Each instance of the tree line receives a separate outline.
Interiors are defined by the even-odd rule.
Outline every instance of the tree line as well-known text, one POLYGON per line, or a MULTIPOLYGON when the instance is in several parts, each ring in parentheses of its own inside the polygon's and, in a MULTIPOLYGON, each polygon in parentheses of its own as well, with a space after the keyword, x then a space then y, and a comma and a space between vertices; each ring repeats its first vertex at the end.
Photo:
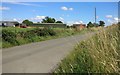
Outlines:
MULTIPOLYGON (((63 23, 63 22, 58 20, 58 22, 55 18, 47 17, 49 16, 45 17, 45 19, 42 19, 41 23, 63 23)), ((27 25, 28 26, 33 25, 33 22, 26 19, 26 21, 25 19, 22 23, 27 25)), ((40 23, 39 21, 38 23, 40 23)))
POLYGON ((99 23, 94 23, 90 22, 87 24, 87 28, 93 27, 97 27, 101 26, 104 27, 105 26, 105 22, 103 21, 99 21, 99 23))
MULTIPOLYGON (((45 17, 46 18, 42 19, 41 23, 64 23, 62 21, 58 21, 54 18, 48 17, 49 16, 45 17)), ((99 27, 100 26, 104 27, 105 26, 105 22, 103 21, 99 21, 99 23, 94 23, 90 22, 87 24, 87 28, 94 27, 99 27)), ((33 22, 28 20, 24 20, 22 23, 27 25, 28 26, 33 25, 33 22)), ((39 21, 38 23, 40 23, 39 21)))

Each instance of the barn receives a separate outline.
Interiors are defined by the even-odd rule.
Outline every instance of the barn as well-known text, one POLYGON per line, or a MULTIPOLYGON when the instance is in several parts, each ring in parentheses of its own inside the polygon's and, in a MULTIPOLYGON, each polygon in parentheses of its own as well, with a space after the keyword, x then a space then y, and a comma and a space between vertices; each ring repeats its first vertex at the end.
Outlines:
POLYGON ((20 24, 16 21, 0 21, 0 26, 10 27, 14 27, 20 24))
POLYGON ((31 26, 38 27, 45 27, 58 28, 66 28, 66 24, 58 23, 33 23, 33 25, 31 26))
POLYGON ((73 24, 73 27, 79 30, 86 28, 86 24, 73 24))

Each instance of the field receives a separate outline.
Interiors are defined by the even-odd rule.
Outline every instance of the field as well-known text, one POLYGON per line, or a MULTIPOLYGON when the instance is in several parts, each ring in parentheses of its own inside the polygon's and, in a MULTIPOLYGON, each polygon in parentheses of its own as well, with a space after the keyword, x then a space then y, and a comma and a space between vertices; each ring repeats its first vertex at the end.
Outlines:
POLYGON ((64 37, 77 34, 84 34, 84 33, 93 31, 95 30, 90 29, 86 29, 78 30, 66 28, 41 28, 43 29, 39 28, 21 28, 7 27, 3 27, 2 30, 2 48, 6 48, 10 47, 17 46, 24 44, 32 43, 34 42, 38 42, 46 40, 60 38, 60 37, 64 37))
POLYGON ((87 40, 81 42, 76 46, 75 47, 73 51, 67 56, 65 57, 67 58, 63 59, 55 70, 54 73, 59 73, 57 74, 62 73, 115 73, 113 74, 118 73, 120 73, 120 26, 118 25, 114 25, 107 27, 108 28, 102 30, 99 32, 94 36, 87 40))

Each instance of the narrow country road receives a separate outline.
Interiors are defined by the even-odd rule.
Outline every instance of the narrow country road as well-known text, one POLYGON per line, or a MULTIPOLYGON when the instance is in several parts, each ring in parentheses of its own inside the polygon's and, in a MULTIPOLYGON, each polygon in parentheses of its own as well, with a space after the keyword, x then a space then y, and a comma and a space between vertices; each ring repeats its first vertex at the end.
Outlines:
POLYGON ((72 50, 73 50, 74 46, 80 41, 87 39, 92 35, 95 33, 87 33, 87 34, 71 36, 63 38, 61 38, 50 40, 45 41, 41 42, 33 43, 25 45, 19 46, 14 47, 5 49, 2 50, 2 73, 48 73, 52 71, 57 65, 61 60, 62 59, 72 50))

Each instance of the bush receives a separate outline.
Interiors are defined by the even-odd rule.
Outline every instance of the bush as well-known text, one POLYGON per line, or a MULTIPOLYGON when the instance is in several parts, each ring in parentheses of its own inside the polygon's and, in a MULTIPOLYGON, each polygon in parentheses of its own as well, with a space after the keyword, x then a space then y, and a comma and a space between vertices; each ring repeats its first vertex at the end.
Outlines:
POLYGON ((45 31, 49 34, 47 35, 54 36, 56 35, 56 33, 53 29, 49 28, 45 28, 44 31, 45 31))
POLYGON ((55 36, 56 34, 56 33, 53 29, 49 28, 46 28, 42 29, 37 29, 33 32, 37 33, 38 36, 55 36))
POLYGON ((34 39, 33 39, 36 35, 36 33, 34 33, 34 30, 29 30, 31 31, 21 32, 20 33, 21 37, 22 37, 26 39, 31 42, 34 42, 34 39))
POLYGON ((18 44, 19 44, 16 39, 16 33, 11 31, 5 30, 3 30, 2 33, 2 40, 3 40, 15 45, 18 44))

